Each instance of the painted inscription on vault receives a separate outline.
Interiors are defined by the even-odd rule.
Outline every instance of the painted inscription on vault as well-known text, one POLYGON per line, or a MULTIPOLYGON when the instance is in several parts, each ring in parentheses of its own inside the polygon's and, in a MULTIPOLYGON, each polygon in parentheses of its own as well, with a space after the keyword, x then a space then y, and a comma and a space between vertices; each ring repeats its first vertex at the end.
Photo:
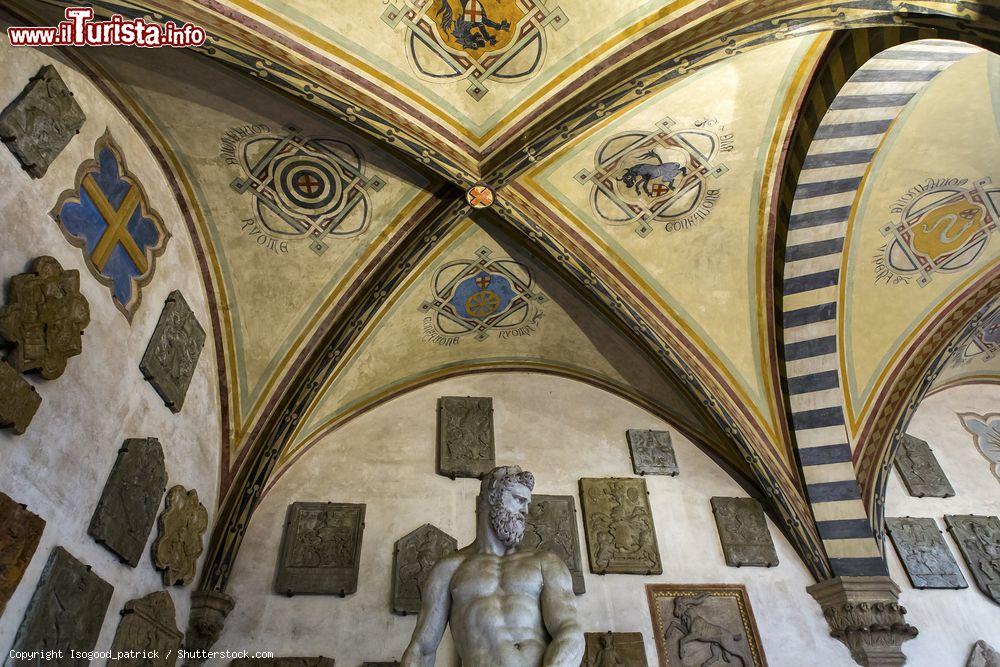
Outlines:
POLYGON ((721 160, 721 156, 734 150, 734 136, 715 119, 707 118, 682 127, 669 117, 656 124, 657 131, 638 130, 617 134, 604 141, 595 154, 593 169, 582 169, 575 177, 580 185, 591 185, 590 206, 598 219, 610 226, 633 226, 638 236, 647 237, 658 224, 664 231, 671 232, 692 228, 708 217, 722 194, 715 182, 729 169, 721 160))
POLYGON ((480 342, 494 335, 504 339, 530 335, 536 331, 543 313, 540 307, 548 298, 535 287, 533 275, 528 267, 509 258, 493 258, 493 251, 482 246, 473 258, 449 262, 435 270, 431 283, 432 298, 422 303, 419 310, 426 314, 422 330, 424 340, 445 346, 457 345, 463 338, 471 337, 480 342))
POLYGON ((239 176, 230 184, 235 191, 251 198, 251 216, 242 221, 241 228, 257 245, 279 254, 287 252, 289 242, 305 241, 313 252, 322 255, 335 239, 359 236, 368 230, 372 215, 371 195, 386 184, 378 175, 369 175, 365 158, 357 148, 343 141, 327 137, 307 136, 290 126, 286 134, 272 133, 266 124, 230 128, 221 140, 221 158, 226 164, 238 168, 239 176))

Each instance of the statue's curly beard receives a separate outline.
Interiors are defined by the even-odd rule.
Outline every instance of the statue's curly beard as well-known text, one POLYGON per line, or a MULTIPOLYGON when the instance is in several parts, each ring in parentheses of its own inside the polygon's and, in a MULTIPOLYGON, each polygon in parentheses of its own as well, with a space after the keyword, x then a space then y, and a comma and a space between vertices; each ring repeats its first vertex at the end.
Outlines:
POLYGON ((524 533, 525 518, 522 514, 510 511, 501 505, 495 505, 490 508, 490 521, 492 529, 505 546, 512 547, 520 543, 524 533))

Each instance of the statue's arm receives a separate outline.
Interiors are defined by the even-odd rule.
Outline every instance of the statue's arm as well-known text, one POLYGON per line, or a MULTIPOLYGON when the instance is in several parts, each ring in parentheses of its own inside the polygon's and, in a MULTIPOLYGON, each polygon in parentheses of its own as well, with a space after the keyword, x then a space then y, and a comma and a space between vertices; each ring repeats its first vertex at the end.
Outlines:
POLYGON ((545 653, 543 663, 544 667, 578 667, 581 663, 584 653, 584 635, 577 619, 575 600, 570 572, 563 561, 553 554, 545 553, 542 558, 543 585, 541 599, 541 605, 544 623, 551 639, 545 653))
POLYGON ((438 562, 430 572, 422 592, 422 604, 411 640, 401 659, 401 667, 433 667, 437 650, 447 624, 450 612, 450 582, 457 564, 453 559, 445 558, 438 562))

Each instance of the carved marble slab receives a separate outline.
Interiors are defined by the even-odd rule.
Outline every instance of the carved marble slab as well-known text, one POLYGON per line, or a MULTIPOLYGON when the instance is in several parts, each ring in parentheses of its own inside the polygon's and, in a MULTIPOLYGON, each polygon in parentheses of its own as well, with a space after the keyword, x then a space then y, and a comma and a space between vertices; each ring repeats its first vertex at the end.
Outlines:
POLYGON ((333 658, 320 657, 287 657, 265 658, 250 658, 231 660, 230 665, 234 667, 334 667, 335 661, 333 658))
POLYGON ((193 489, 189 490, 178 484, 169 489, 164 509, 159 518, 159 533, 152 546, 154 563, 157 568, 163 571, 162 576, 164 585, 187 585, 195 578, 197 561, 203 550, 203 535, 208 526, 208 512, 200 502, 197 491, 193 489))
POLYGON ((947 588, 954 589, 967 588, 967 582, 933 518, 887 517, 885 521, 889 534, 914 588, 947 588))
POLYGON ((33 386, 24 379, 20 375, 12 366, 5 361, 0 361, 0 428, 12 428, 14 434, 20 435, 25 432, 39 407, 42 399, 33 386))
POLYGON ((64 270, 56 259, 41 255, 33 261, 31 272, 12 276, 10 284, 10 296, 7 304, 0 309, 0 335, 14 345, 13 354, 8 359, 17 370, 23 373, 38 370, 45 379, 55 379, 64 372, 68 358, 78 355, 82 352, 82 335, 90 320, 89 304, 79 290, 79 272, 75 270, 64 270))
POLYGON ((727 564, 732 567, 751 566, 772 567, 778 565, 778 559, 762 507, 756 499, 745 497, 712 497, 711 503, 727 564))
POLYGON ((182 644, 183 635, 177 627, 174 604, 169 594, 165 591, 156 591, 144 597, 127 601, 121 613, 121 617, 111 649, 112 654, 122 654, 126 656, 112 662, 117 667, 171 667, 177 662, 177 653, 182 644), (129 657, 129 652, 136 652, 135 657, 129 657))
POLYGON ((753 667, 767 667, 749 598, 743 585, 694 585, 648 584, 646 588, 652 618, 654 635, 661 664, 673 667, 700 667, 714 664, 719 665, 753 667))
POLYGON ((630 449, 633 467, 635 474, 644 475, 648 474, 676 476, 679 471, 669 432, 649 430, 629 429, 626 434, 630 449))
POLYGON ((596 574, 659 574, 663 572, 644 479, 628 478, 583 478, 579 482, 589 560, 592 572, 596 574))
POLYGON ((955 515, 945 515, 945 521, 979 588, 995 602, 1000 603, 1000 518, 993 516, 955 515))
POLYGON ((0 115, 0 138, 8 147, 26 171, 34 178, 42 178, 51 164, 82 126, 86 118, 84 113, 53 66, 45 65, 31 79, 21 93, 0 115))
POLYGON ((895 460, 896 468, 910 495, 916 497, 950 497, 956 495, 927 442, 904 433, 901 437, 895 460))
POLYGON ((526 521, 522 547, 552 552, 563 560, 572 575, 574 593, 578 595, 586 593, 574 496, 534 494, 529 505, 529 513, 526 521))
POLYGON ((58 664, 84 667, 90 663, 86 658, 70 658, 70 649, 85 652, 94 650, 114 588, 61 547, 55 547, 51 553, 15 638, 12 650, 29 651, 64 650, 64 657, 58 664))
POLYGON ((438 473, 452 478, 461 477, 479 478, 495 466, 495 452, 492 397, 441 397, 438 401, 438 473))
POLYGON ((88 534, 118 556, 122 562, 128 563, 133 568, 137 566, 156 518, 160 503, 166 488, 167 476, 162 448, 156 438, 125 439, 110 474, 89 525, 88 534))
POLYGON ((174 413, 180 412, 206 338, 206 334, 181 293, 175 290, 169 295, 140 364, 140 370, 164 401, 165 405, 174 413))
POLYGON ((636 632, 607 632, 595 633, 587 632, 585 636, 585 653, 580 667, 648 667, 642 633, 636 632))
POLYGON ((297 502, 289 506, 280 550, 275 587, 276 592, 289 595, 300 594, 333 594, 342 596, 356 592, 364 526, 365 504, 297 502))
POLYGON ((13 594, 22 578, 36 550, 45 525, 45 521, 5 494, 0 493, 0 615, 2 615, 7 602, 13 594))
POLYGON ((419 613, 421 607, 423 586, 434 565, 440 558, 457 550, 457 540, 431 524, 425 524, 396 541, 393 558, 392 601, 392 611, 399 614, 419 613))
POLYGON ((400 667, 400 662, 396 661, 387 661, 375 662, 367 661, 362 663, 362 667, 400 667))
POLYGON ((1000 667, 1000 653, 983 640, 978 640, 974 645, 966 664, 965 667, 1000 667))

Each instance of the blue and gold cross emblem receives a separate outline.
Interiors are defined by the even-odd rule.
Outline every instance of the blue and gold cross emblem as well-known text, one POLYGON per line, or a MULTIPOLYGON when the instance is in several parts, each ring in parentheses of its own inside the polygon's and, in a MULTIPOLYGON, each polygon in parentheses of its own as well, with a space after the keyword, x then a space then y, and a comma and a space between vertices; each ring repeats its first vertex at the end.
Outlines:
POLYGON ((141 287, 150 281, 155 267, 155 258, 162 253, 169 236, 159 216, 151 210, 142 186, 127 170, 123 155, 108 133, 97 142, 94 160, 89 160, 79 169, 75 189, 64 192, 52 213, 67 239, 83 250, 88 267, 96 278, 110 289, 114 303, 130 321, 141 300, 141 287))

